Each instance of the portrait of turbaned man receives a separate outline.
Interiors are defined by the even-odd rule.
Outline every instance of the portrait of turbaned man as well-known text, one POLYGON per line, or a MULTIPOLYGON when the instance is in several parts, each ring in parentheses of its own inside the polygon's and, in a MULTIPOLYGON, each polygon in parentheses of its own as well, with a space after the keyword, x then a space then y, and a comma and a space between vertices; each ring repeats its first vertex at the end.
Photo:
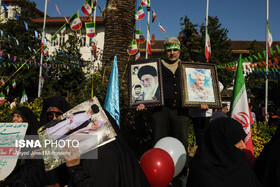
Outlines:
POLYGON ((129 91, 130 95, 130 106, 137 106, 140 104, 145 104, 146 106, 150 106, 161 105, 163 101, 162 94, 162 87, 161 76, 160 65, 158 59, 150 61, 145 60, 140 62, 139 61, 130 63, 130 68, 129 66, 130 74, 129 72, 130 77, 129 81, 130 81, 129 91), (136 66, 138 69, 137 73, 134 72, 136 66))

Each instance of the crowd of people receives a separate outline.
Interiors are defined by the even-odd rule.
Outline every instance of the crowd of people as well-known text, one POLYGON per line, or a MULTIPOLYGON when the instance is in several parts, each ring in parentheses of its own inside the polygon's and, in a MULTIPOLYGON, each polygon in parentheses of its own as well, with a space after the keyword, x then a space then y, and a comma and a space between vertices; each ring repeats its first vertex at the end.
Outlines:
MULTIPOLYGON (((183 179, 187 179, 187 186, 194 187, 207 186, 211 187, 260 186, 280 186, 280 163, 278 157, 280 142, 280 120, 278 116, 274 119, 274 125, 278 127, 277 131, 272 139, 265 147, 260 156, 256 161, 255 168, 251 167, 243 151, 246 147, 244 142, 246 135, 241 124, 237 121, 228 117, 228 104, 223 104, 221 109, 213 111, 207 104, 201 104, 200 108, 192 109, 182 107, 180 64, 180 42, 177 38, 171 37, 164 42, 164 49, 166 56, 161 59, 162 88, 164 97, 164 105, 152 108, 153 143, 155 144, 162 138, 169 136, 176 138, 183 144, 187 153, 188 141, 188 130, 191 119, 193 123, 198 149, 192 159, 187 159, 185 166, 179 175, 173 179, 170 186, 176 186, 183 179)), ((72 153, 71 157, 65 155, 66 163, 50 171, 45 172, 43 160, 26 158, 18 160, 14 171, 5 179, 0 182, 0 186, 95 186, 137 187, 150 185, 137 159, 125 140, 115 120, 105 111, 112 126, 117 135, 115 140, 98 148, 98 159, 91 159, 96 150, 89 151, 81 157, 79 150, 72 147, 64 148, 72 153)), ((29 123, 26 135, 36 135, 39 128, 49 123, 72 108, 62 96, 54 96, 44 100, 39 123, 32 111, 26 107, 19 107, 14 111, 12 122, 17 123, 25 122, 29 123)), ((134 69, 135 73, 141 81, 141 86, 134 85, 135 100, 159 100, 159 94, 157 82, 158 73, 152 65, 134 69)), ((91 115, 98 113, 99 109, 92 105, 89 111, 74 115, 62 122, 69 124, 67 128, 59 131, 52 126, 48 130, 59 136, 78 129, 76 120, 87 122, 91 115)), ((196 73, 197 84, 193 83, 192 89, 196 88, 197 97, 202 98, 209 89, 203 87, 204 77, 201 73, 196 73)), ((141 103, 136 110, 141 111, 145 109, 151 110, 141 103)), ((102 122, 97 121, 89 130, 94 130, 95 126, 102 126, 102 122)), ((223 85, 219 83, 218 91, 223 90, 223 85)))

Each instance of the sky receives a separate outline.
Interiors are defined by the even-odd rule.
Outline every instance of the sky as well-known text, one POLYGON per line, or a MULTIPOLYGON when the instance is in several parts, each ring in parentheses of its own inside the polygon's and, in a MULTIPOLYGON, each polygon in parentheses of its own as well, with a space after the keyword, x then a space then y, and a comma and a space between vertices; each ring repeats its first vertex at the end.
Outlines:
MULTIPOLYGON (((265 41, 265 34, 266 30, 265 26, 266 20, 266 0, 209 0, 209 16, 217 16, 222 24, 222 28, 226 28, 228 31, 228 38, 232 40, 250 40, 265 41)), ((187 16, 193 24, 199 24, 197 25, 205 24, 206 8, 206 0, 150 0, 151 4, 151 8, 155 11, 157 18, 154 23, 150 23, 150 33, 155 35, 155 40, 163 40, 167 37, 173 36, 177 37, 182 28, 180 18, 187 16), (159 22, 167 32, 163 33, 158 26, 159 22)), ((48 1, 47 15, 52 16, 60 16, 55 8, 55 4, 57 4, 61 13, 67 16, 70 16, 78 11, 85 1, 86 0, 50 0, 50 4, 48 1)), ((280 13, 279 15, 280 4, 280 0, 271 0, 269 3, 269 21, 271 32, 273 37, 273 41, 280 41, 280 13)), ((146 37, 147 12, 146 7, 143 7, 145 12, 145 18, 136 22, 136 28, 141 30, 145 37, 146 37)), ((43 12, 44 12, 45 0, 32 0, 37 4, 37 8, 43 12)), ((104 8, 106 0, 98 0, 98 3, 101 8, 104 8)), ((97 16, 101 16, 99 9, 97 12, 97 16)), ((137 8, 141 1, 137 0, 137 8)), ((80 10, 80 16, 84 16, 82 12, 80 10)))

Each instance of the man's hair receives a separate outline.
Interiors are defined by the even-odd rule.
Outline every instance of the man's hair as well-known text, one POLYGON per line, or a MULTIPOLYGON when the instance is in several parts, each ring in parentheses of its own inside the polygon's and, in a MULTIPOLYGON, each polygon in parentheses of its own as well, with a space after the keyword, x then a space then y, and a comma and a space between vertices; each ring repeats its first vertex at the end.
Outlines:
POLYGON ((164 42, 164 45, 171 43, 176 43, 180 44, 180 41, 175 37, 171 37, 167 38, 164 42))
POLYGON ((137 66, 136 65, 133 69, 133 70, 138 69, 140 68, 137 66))
POLYGON ((95 104, 94 103, 91 107, 91 108, 93 112, 94 114, 95 112, 95 114, 99 112, 99 107, 95 104))
POLYGON ((191 74, 191 78, 193 79, 197 79, 198 76, 206 78, 204 77, 206 76, 202 73, 197 71, 193 71, 191 74))
POLYGON ((222 108, 229 106, 225 103, 223 103, 222 106, 222 108))
POLYGON ((142 66, 138 71, 138 74, 137 75, 140 80, 142 76, 148 74, 152 75, 153 77, 156 76, 157 76, 157 72, 155 68, 155 67, 148 65, 144 65, 146 66, 142 66))
POLYGON ((142 88, 142 86, 138 84, 134 86, 134 90, 136 88, 142 88))

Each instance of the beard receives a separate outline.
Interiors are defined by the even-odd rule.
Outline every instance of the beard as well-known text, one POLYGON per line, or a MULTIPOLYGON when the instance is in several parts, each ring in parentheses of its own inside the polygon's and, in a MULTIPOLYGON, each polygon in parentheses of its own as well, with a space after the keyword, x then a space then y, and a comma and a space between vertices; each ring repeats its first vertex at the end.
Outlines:
POLYGON ((153 81, 152 80, 149 87, 143 87, 144 96, 144 100, 153 100, 158 87, 158 83, 154 78, 153 81))

